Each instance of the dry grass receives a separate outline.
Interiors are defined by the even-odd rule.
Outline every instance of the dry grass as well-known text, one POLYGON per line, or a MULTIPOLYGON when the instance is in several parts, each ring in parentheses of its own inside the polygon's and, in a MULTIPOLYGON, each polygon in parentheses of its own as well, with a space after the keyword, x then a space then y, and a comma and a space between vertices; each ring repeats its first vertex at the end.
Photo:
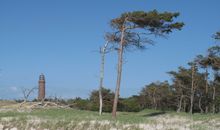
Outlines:
POLYGON ((0 102, 0 109, 5 110, 0 112, 0 130, 7 129, 5 128, 16 130, 41 130, 45 129, 50 130, 220 130, 220 115, 218 114, 214 115, 210 114, 205 115, 199 114, 190 115, 185 113, 165 112, 158 111, 152 110, 145 110, 137 113, 119 112, 116 120, 111 118, 111 113, 105 113, 101 116, 98 115, 98 112, 84 111, 72 109, 65 109, 61 108, 57 109, 52 108, 40 109, 36 109, 32 111, 26 111, 29 109, 24 109, 24 111, 17 111, 17 103, 9 102, 0 102))

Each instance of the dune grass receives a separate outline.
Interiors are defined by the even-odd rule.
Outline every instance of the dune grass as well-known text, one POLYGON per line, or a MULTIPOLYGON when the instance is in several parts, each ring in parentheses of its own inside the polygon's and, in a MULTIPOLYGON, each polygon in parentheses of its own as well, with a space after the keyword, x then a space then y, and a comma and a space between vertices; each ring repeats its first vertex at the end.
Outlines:
POLYGON ((179 129, 179 127, 187 129, 201 130, 210 129, 220 129, 220 114, 199 114, 197 113, 192 115, 185 113, 177 113, 173 111, 165 111, 153 110, 147 109, 140 112, 117 112, 117 118, 115 119, 111 118, 111 113, 105 113, 101 116, 98 115, 98 112, 80 110, 72 109, 53 109, 36 109, 32 111, 5 111, 0 112, 0 124, 7 126, 14 126, 20 129, 29 129, 32 127, 38 129, 44 128, 51 129, 65 129, 69 130, 74 129, 78 130, 91 129, 91 130, 96 129, 108 130, 113 129, 111 130, 118 129, 129 129, 133 130, 138 129, 136 130, 149 129, 179 129))

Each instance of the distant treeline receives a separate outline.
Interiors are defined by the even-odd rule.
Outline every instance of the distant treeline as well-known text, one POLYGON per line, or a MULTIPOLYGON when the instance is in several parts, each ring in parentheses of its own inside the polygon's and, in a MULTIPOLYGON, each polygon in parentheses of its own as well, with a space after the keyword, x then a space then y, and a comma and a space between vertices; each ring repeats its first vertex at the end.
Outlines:
MULTIPOLYGON (((170 85, 167 81, 159 82, 154 82, 147 85, 136 95, 126 98, 120 98, 118 104, 118 111, 125 111, 134 112, 142 110, 148 108, 152 109, 169 110, 174 110, 178 112, 188 112, 192 113, 196 112, 207 113, 216 113, 220 111, 220 72, 219 74, 220 66, 220 46, 215 46, 208 49, 207 55, 201 55, 197 56, 194 60, 188 63, 189 67, 179 67, 177 71, 171 71, 167 73, 172 77, 172 82, 170 85)), ((91 92, 89 99, 77 98, 64 101, 63 99, 63 103, 69 104, 71 107, 83 110, 99 111, 99 91, 95 90, 91 92)), ((110 89, 103 88, 102 92, 103 96, 103 112, 111 112, 114 98, 114 94, 110 89)))
MULTIPOLYGON (((204 113, 216 113, 220 112, 220 46, 213 46, 207 50, 207 55, 199 55, 190 62, 188 63, 188 67, 184 67, 180 66, 176 71, 172 71, 168 72, 172 79, 172 83, 168 83, 168 81, 159 82, 159 81, 151 83, 142 88, 138 95, 136 95, 126 98, 119 98, 118 107, 118 111, 122 111, 135 112, 147 109, 174 110, 178 112, 186 112, 193 113, 197 112, 204 113)), ((44 99, 51 101, 69 105, 70 107, 82 110, 86 110, 99 111, 99 90, 93 90, 88 99, 83 99, 79 97, 74 99, 63 100, 58 98, 48 99, 44 99)), ((113 104, 114 96, 115 94, 111 90, 106 88, 102 88, 103 106, 103 112, 111 112, 113 104)), ((215 39, 220 40, 220 33, 216 33, 215 39)))
MULTIPOLYGON (((195 59, 188 63, 188 67, 179 67, 176 71, 172 71, 168 72, 172 79, 172 83, 170 84, 166 81, 161 82, 159 81, 151 83, 142 88, 138 95, 136 95, 126 98, 120 98, 118 104, 118 111, 125 111, 134 112, 142 110, 148 108, 152 109, 169 110, 174 110, 178 112, 188 112, 192 113, 196 112, 207 113, 216 113, 220 112, 220 72, 219 74, 220 66, 220 46, 215 46, 208 49, 207 55, 198 55, 195 59)), ((77 98, 64 101, 63 99, 63 103, 68 104, 72 107, 83 110, 99 111, 99 91, 95 90, 91 92, 89 99, 77 98)), ((103 112, 111 112, 114 98, 114 94, 110 89, 103 88, 102 92, 103 96, 103 112)))

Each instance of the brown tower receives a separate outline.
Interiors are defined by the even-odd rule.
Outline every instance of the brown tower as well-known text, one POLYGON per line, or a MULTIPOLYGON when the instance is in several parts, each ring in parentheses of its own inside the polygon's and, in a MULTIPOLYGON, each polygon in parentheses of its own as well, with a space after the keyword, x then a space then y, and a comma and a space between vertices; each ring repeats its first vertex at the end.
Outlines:
POLYGON ((45 77, 42 73, 39 77, 39 81, 38 84, 39 82, 38 95, 38 100, 43 100, 45 97, 45 77))

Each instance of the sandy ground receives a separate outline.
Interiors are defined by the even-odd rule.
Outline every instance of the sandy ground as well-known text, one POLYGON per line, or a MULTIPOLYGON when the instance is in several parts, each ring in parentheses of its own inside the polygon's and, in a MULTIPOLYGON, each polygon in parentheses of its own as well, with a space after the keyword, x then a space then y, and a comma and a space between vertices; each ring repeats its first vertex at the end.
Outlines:
MULTIPOLYGON (((204 121, 194 121, 191 119, 183 117, 177 116, 162 115, 160 116, 154 117, 150 117, 152 122, 147 123, 133 124, 125 124, 115 123, 111 121, 106 120, 100 121, 95 120, 87 121, 81 121, 76 124, 72 120, 69 124, 65 124, 69 126, 74 125, 74 126, 73 130, 98 130, 96 129, 103 130, 107 129, 110 130, 135 130, 133 129, 142 130, 195 130, 220 130, 220 122, 213 119, 214 120, 204 121)), ((49 129, 42 129, 31 126, 37 126, 46 121, 42 119, 32 117, 23 125, 27 125, 26 126, 24 130, 51 130, 49 129)), ((0 122, 0 130, 19 130, 18 128, 11 126, 10 127, 10 122, 14 119, 9 117, 5 117, 0 119, 2 120, 0 121, 7 122, 7 127, 5 126, 0 122)), ((59 130, 64 130, 65 128, 60 127, 59 130)), ((56 120, 54 123, 56 124, 56 120)))

